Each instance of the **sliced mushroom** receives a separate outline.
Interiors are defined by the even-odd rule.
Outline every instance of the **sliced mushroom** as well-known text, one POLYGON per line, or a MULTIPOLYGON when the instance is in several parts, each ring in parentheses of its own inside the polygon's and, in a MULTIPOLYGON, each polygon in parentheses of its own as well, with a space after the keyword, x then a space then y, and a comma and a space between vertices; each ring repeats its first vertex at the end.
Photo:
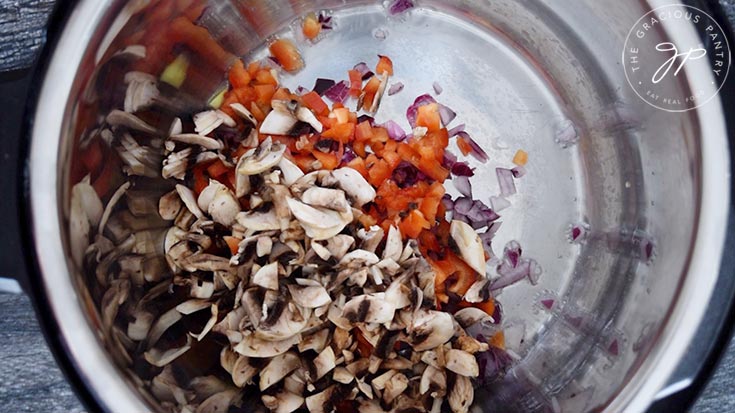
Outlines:
POLYGON ((237 170, 237 174, 248 175, 256 175, 265 172, 279 164, 286 149, 285 145, 278 142, 273 143, 271 138, 269 137, 257 148, 244 154, 240 160, 237 170))
POLYGON ((388 72, 384 72, 381 76, 380 80, 380 84, 378 89, 373 99, 371 107, 367 110, 371 113, 376 113, 378 109, 385 91, 387 87, 389 76, 388 72))
POLYGON ((466 334, 461 334, 456 340, 455 345, 458 349, 471 354, 475 354, 481 352, 488 351, 489 347, 488 343, 483 343, 472 337, 466 334))
POLYGON ((384 373, 372 379, 371 383, 375 390, 379 390, 380 391, 384 390, 387 384, 391 379, 395 375, 399 372, 396 370, 389 370, 384 373))
POLYGON ((339 212, 327 209, 312 207, 292 198, 288 198, 288 205, 291 211, 305 230, 307 235, 314 240, 326 240, 340 233, 344 228, 352 220, 351 213, 349 218, 339 212))
POLYGON ((316 369, 316 380, 318 380, 325 376, 328 372, 332 371, 336 366, 335 359, 336 361, 335 355, 331 347, 326 347, 313 361, 314 365, 316 369))
POLYGON ((191 213, 199 219, 203 219, 204 215, 202 211, 199 207, 195 198, 193 191, 187 187, 178 183, 176 186, 176 190, 184 204, 191 213))
POLYGON ((259 388, 262 391, 277 383, 300 366, 300 359, 296 354, 290 352, 274 357, 259 374, 260 374, 259 388))
POLYGON ((323 129, 323 125, 317 118, 311 110, 305 107, 301 106, 296 110, 296 116, 299 121, 309 124, 317 133, 322 133, 323 129))
POLYGON ((331 258, 331 254, 329 250, 328 249, 317 242, 311 242, 311 247, 315 254, 320 258, 325 261, 329 260, 331 258))
POLYGON ((208 110, 210 111, 201 112, 193 115, 193 119, 195 127, 195 130, 199 135, 206 136, 223 124, 225 123, 225 115, 229 120, 230 126, 235 126, 234 121, 227 115, 222 112, 215 110, 208 110))
POLYGON ((190 387, 196 394, 197 398, 203 400, 208 398, 215 394, 222 392, 232 387, 216 377, 211 375, 207 376, 201 376, 193 378, 190 382, 190 387))
POLYGON ((334 371, 332 377, 334 381, 344 384, 348 384, 352 382, 355 378, 353 374, 348 371, 345 367, 337 367, 334 371))
POLYGON ((385 293, 386 299, 394 305, 396 309, 401 309, 411 305, 411 288, 405 283, 409 277, 403 276, 394 280, 387 289, 385 293))
POLYGON ((383 255, 383 259, 386 260, 390 259, 395 262, 399 261, 403 250, 402 236, 401 235, 400 230, 393 226, 391 226, 388 232, 384 249, 383 255))
POLYGON ((320 353, 326 347, 329 336, 329 328, 324 328, 314 333, 303 338, 301 342, 299 342, 298 347, 299 352, 303 353, 304 352, 310 350, 320 353))
POLYGON ((231 350, 229 346, 225 346, 220 353, 220 364, 228 373, 233 374, 235 364, 236 364, 240 356, 232 350, 231 350))
POLYGON ((201 341, 212 329, 216 323, 218 318, 218 305, 215 303, 210 306, 211 316, 199 334, 192 334, 193 337, 197 339, 197 341, 201 341))
POLYGON ((410 334, 411 344, 415 351, 423 351, 435 348, 449 341, 453 336, 455 331, 453 318, 450 313, 421 309, 415 316, 411 327, 410 334))
POLYGON ((291 296, 295 303, 305 308, 317 308, 329 304, 331 299, 326 289, 320 285, 318 286, 306 286, 290 285, 288 286, 291 296))
POLYGON ((332 210, 344 213, 347 213, 351 211, 351 207, 347 201, 344 191, 340 190, 317 187, 313 187, 306 190, 301 196, 301 200, 307 204, 316 207, 323 207, 332 210))
POLYGON ((486 321, 493 322, 493 318, 482 310, 475 307, 467 307, 455 313, 454 317, 457 321, 463 328, 467 328, 479 322, 486 321))
POLYGON ((291 112, 287 110, 285 111, 277 109, 277 104, 272 111, 268 113, 262 124, 260 126, 260 133, 267 135, 288 135, 290 132, 298 122, 297 117, 291 112))
POLYGON ((331 410, 328 405, 331 405, 331 400, 335 392, 336 388, 334 384, 323 391, 319 393, 310 396, 306 398, 305 402, 308 409, 310 413, 325 413, 331 410))
POLYGON ((272 244, 273 246, 272 239, 268 236, 261 236, 257 238, 256 247, 256 255, 259 257, 263 257, 270 254, 272 250, 272 244))
POLYGON ((190 147, 177 152, 171 153, 167 158, 163 160, 163 168, 161 171, 161 175, 166 179, 174 178, 183 181, 186 176, 186 170, 189 165, 189 159, 192 151, 190 147))
POLYGON ((373 201, 376 195, 375 189, 371 186, 359 172, 349 167, 345 167, 332 171, 328 178, 324 183, 326 185, 337 184, 352 200, 354 206, 359 208, 368 203, 373 201))
POLYGON ((184 346, 163 351, 156 348, 152 348, 144 353, 145 360, 150 364, 157 367, 163 367, 169 364, 190 350, 192 341, 190 337, 187 337, 187 342, 184 346))
POLYGON ((114 192, 110 199, 105 207, 104 211, 99 221, 98 229, 98 233, 102 235, 113 209, 119 201, 125 194, 128 189, 130 188, 131 184, 130 182, 125 182, 114 192))
POLYGON ((236 219, 239 224, 247 229, 255 232, 260 231, 268 231, 281 229, 280 221, 273 209, 266 212, 257 212, 253 211, 245 212, 241 212, 237 214, 236 219))
POLYGON ((360 228, 357 233, 358 238, 362 240, 360 247, 364 250, 374 252, 383 240, 384 232, 381 228, 377 226, 373 226, 367 230, 360 228))
POLYGON ((162 314, 152 327, 147 338, 148 348, 150 348, 154 346, 166 330, 172 326, 180 320, 183 316, 174 308, 162 314))
POLYGON ((241 211, 240 204, 233 193, 224 185, 214 180, 210 180, 209 184, 201 193, 198 200, 198 206, 203 210, 207 211, 214 221, 228 227, 234 223, 237 215, 241 211))
POLYGON ((282 391, 273 396, 269 395, 262 395, 261 398, 265 407, 275 413, 290 413, 300 408, 304 403, 304 398, 300 396, 287 391, 282 391))
POLYGON ((240 397, 240 391, 236 389, 230 389, 225 391, 212 395, 199 405, 195 412, 196 413, 217 413, 226 412, 229 407, 234 403, 236 399, 240 397))
POLYGON ((265 319, 260 322, 255 332, 255 336, 262 339, 276 341, 285 340, 290 337, 299 335, 307 326, 311 315, 311 310, 300 307, 292 303, 285 304, 281 301, 277 301, 277 305, 286 305, 280 314, 274 311, 270 315, 264 314, 265 319), (275 321, 269 321, 275 317, 275 321))
POLYGON ((233 349, 238 353, 246 357, 265 358, 277 356, 286 352, 300 341, 300 336, 296 335, 281 341, 269 341, 257 338, 254 334, 248 334, 243 337, 243 340, 233 349))
POLYGON ((389 323, 393 318, 395 311, 393 303, 387 301, 384 293, 376 293, 357 296, 346 303, 343 309, 342 316, 353 323, 359 322, 370 323, 379 323, 377 324, 389 323))
MULTIPOLYGON (((235 185, 236 195, 239 199, 246 195, 251 191, 251 187, 250 176, 244 174, 236 173, 236 181, 235 185)), ((238 161, 237 165, 235 169, 236 171, 240 169, 246 161, 247 158, 245 156, 241 156, 238 161)), ((253 206, 254 202, 253 203, 251 199, 251 208, 257 208, 258 205, 253 206)))
POLYGON ((284 379, 283 387, 285 391, 290 392, 294 394, 303 394, 306 386, 304 378, 306 374, 304 371, 304 367, 302 366, 284 379))
POLYGON ((182 134, 172 135, 168 138, 173 141, 182 143, 190 145, 196 145, 208 150, 219 150, 223 148, 223 144, 219 141, 215 139, 197 134, 185 133, 182 134))
POLYGON ((463 298, 466 301, 470 303, 478 303, 486 301, 490 298, 490 292, 489 288, 486 288, 489 283, 489 279, 484 278, 477 281, 468 289, 463 298))
POLYGON ((158 135, 158 130, 149 124, 132 114, 121 110, 113 109, 107 116, 105 120, 112 127, 121 126, 133 130, 153 135, 158 135))
POLYGON ((134 315, 134 321, 128 322, 127 334, 130 339, 137 341, 142 341, 147 337, 154 319, 154 315, 148 312, 144 311, 137 311, 134 315))
POLYGON ((153 104, 160 95, 157 85, 157 79, 153 76, 149 74, 141 72, 127 72, 124 79, 127 86, 124 102, 124 111, 131 113, 136 112, 153 104))
POLYGON ((257 127, 258 123, 257 119, 254 116, 246 107, 239 103, 233 103, 229 105, 233 111, 242 118, 250 123, 252 126, 257 127))
POLYGON ((205 309, 210 307, 210 303, 208 301, 201 299, 191 299, 179 304, 175 307, 176 311, 184 315, 189 315, 194 313, 205 309))
POLYGON ((385 384, 385 388, 383 392, 383 399, 387 404, 391 404, 395 399, 407 389, 409 383, 408 379, 403 373, 398 373, 393 375, 389 381, 385 384))
POLYGON ((269 264, 262 267, 253 275, 252 282, 257 285, 272 290, 278 290, 279 286, 278 279, 278 262, 273 262, 269 264))
POLYGON ((303 171, 295 164, 291 161, 285 157, 282 157, 278 164, 278 168, 282 171, 283 184, 290 186, 304 176, 303 171))
POLYGON ((475 377, 479 376, 479 367, 477 361, 473 355, 464 351, 455 349, 451 349, 445 353, 446 363, 446 368, 451 371, 459 375, 467 377, 475 377))
POLYGON ((339 265, 344 266, 350 268, 361 268, 366 266, 370 266, 378 263, 380 258, 372 252, 360 249, 356 249, 344 255, 340 260, 339 265))
POLYGON ((471 380, 467 377, 458 375, 449 393, 448 401, 453 413, 467 413, 474 400, 474 389, 471 380))
POLYGON ((484 278, 486 271, 485 253, 480 238, 476 231, 468 224, 461 221, 453 220, 450 226, 450 233, 460 252, 461 257, 470 267, 476 271, 484 278))
POLYGON ((331 256, 338 260, 341 260, 355 243, 354 238, 344 234, 340 234, 327 240, 327 245, 326 247, 329 252, 331 256))

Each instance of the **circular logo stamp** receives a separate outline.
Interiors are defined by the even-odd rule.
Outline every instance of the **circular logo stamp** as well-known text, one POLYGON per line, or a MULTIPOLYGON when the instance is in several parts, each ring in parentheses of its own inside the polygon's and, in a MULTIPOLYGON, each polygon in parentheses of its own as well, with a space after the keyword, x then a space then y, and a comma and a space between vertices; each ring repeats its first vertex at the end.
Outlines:
POLYGON ((716 20, 698 8, 685 5, 676 4, 659 7, 651 11, 638 20, 627 36, 623 52, 623 65, 628 82, 638 96, 653 107, 672 112, 682 112, 694 109, 706 103, 718 94, 729 73, 731 62, 731 53, 725 33, 716 20), (686 76, 705 76, 712 78, 694 90, 686 76), (665 36, 666 32, 677 34, 670 39, 665 36))

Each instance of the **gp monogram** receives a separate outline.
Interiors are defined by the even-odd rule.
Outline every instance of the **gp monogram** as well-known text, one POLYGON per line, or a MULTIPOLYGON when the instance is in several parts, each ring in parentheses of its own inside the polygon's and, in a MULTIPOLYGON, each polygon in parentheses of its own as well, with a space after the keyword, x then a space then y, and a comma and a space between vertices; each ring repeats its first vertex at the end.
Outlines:
POLYGON ((638 96, 650 105, 660 109, 672 112, 683 112, 698 108, 716 96, 728 76, 731 62, 731 55, 728 42, 724 32, 715 19, 699 9, 690 6, 674 4, 652 10, 637 21, 628 34, 623 51, 623 65, 628 82, 638 96), (681 82, 686 82, 685 72, 695 66, 705 70, 691 71, 700 76, 711 74, 712 80, 707 87, 689 91, 688 96, 682 97, 674 94, 681 82), (665 31, 668 35, 677 40, 659 41, 653 40, 665 31), (696 36, 674 36, 670 34, 685 34, 693 28, 696 32, 696 36))

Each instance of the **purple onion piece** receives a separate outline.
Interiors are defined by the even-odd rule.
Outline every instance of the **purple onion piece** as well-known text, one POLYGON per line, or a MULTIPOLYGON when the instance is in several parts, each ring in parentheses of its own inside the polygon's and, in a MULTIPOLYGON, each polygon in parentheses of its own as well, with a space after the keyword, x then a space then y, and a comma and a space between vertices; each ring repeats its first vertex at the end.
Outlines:
POLYGON ((375 127, 375 120, 372 116, 366 115, 362 115, 358 117, 357 122, 359 124, 365 121, 368 121, 372 127, 375 127))
POLYGON ((394 140, 399 142, 403 142, 407 137, 406 132, 395 122, 390 120, 381 125, 381 126, 387 130, 390 138, 394 140))
POLYGON ((522 260, 517 266, 513 267, 504 264, 497 269, 501 277, 492 282, 490 289, 492 291, 496 291, 517 283, 530 275, 531 266, 529 260, 522 260))
POLYGON ((348 96, 349 96, 350 86, 349 82, 345 81, 340 81, 342 82, 337 83, 324 92, 324 96, 336 103, 344 103, 348 96))
POLYGON ((442 198, 442 203, 444 207, 447 211, 453 211, 454 209, 454 202, 452 199, 451 195, 447 194, 445 194, 442 198))
POLYGON ((448 133, 449 137, 451 138, 458 135, 460 132, 464 132, 465 130, 466 125, 465 124, 461 124, 449 130, 448 133))
MULTIPOLYGON (((481 386, 487 386, 495 381, 510 368, 514 361, 512 357, 505 351, 496 347, 490 346, 489 351, 478 353, 477 357, 480 374, 477 380, 481 386)), ((488 342, 481 335, 477 339, 482 342, 488 342)))
POLYGON ((485 163, 489 160, 489 156, 481 147, 478 143, 471 138, 469 138, 468 141, 472 150, 471 154, 474 158, 480 162, 485 163))
POLYGON ((401 189, 415 185, 418 181, 427 179, 425 178, 427 177, 411 164, 403 160, 393 171, 391 178, 401 189))
POLYGON ((522 249, 520 245, 517 241, 509 241, 504 248, 503 256, 506 262, 513 267, 516 267, 522 254, 522 249))
POLYGON ((498 196, 494 196, 490 197, 490 203, 493 210, 497 212, 501 212, 502 210, 506 209, 511 206, 511 203, 506 198, 498 196))
POLYGON ((479 226, 481 228, 496 220, 500 218, 494 211, 479 200, 474 200, 471 208, 466 214, 471 221, 476 222, 479 226))
POLYGON ((362 62, 355 65, 354 70, 356 70, 361 74, 363 82, 364 81, 374 76, 374 74, 367 65, 366 63, 362 62))
POLYGON ((456 200, 454 207, 454 212, 463 215, 467 215, 473 207, 473 203, 472 199, 465 197, 461 197, 456 200))
POLYGON ((529 274, 529 280, 532 285, 537 285, 539 280, 542 273, 542 269, 540 265, 533 259, 529 259, 528 262, 530 267, 529 274))
POLYGON ((348 163, 355 159, 357 156, 354 152, 350 147, 345 147, 343 156, 341 162, 344 164, 348 163))
POLYGON ((479 235, 480 239, 482 243, 484 251, 491 256, 493 256, 492 243, 492 241, 495 235, 495 232, 490 232, 489 230, 484 233, 480 234, 479 235))
POLYGON ((474 171, 467 163, 463 162, 455 162, 451 167, 451 173, 456 176, 461 176, 470 177, 474 176, 474 171))
POLYGON ((395 0, 389 7, 389 11, 390 15, 396 15, 401 13, 414 7, 414 4, 412 0, 395 0))
POLYGON ((439 104, 439 112, 442 124, 446 127, 456 118, 456 114, 453 110, 446 106, 441 104, 439 104))
POLYGON ((390 87, 388 91, 388 96, 392 96, 400 92, 404 89, 404 84, 400 82, 397 82, 390 87))
POLYGON ((443 91, 443 89, 439 83, 438 82, 434 82, 432 86, 433 86, 434 92, 437 94, 435 95, 440 95, 443 91))
POLYGON ((496 168, 496 173, 500 189, 501 195, 505 197, 510 196, 516 194, 516 188, 512 171, 508 169, 504 168, 496 168))
POLYGON ((315 83, 313 90, 321 96, 323 96, 330 88, 334 87, 336 83, 334 80, 330 79, 318 78, 315 83))
POLYGON ((463 196, 472 198, 472 186, 470 181, 468 177, 464 176, 459 176, 453 179, 453 183, 456 188, 463 196))
POLYGON ((542 299, 540 302, 546 309, 551 310, 553 307, 555 303, 555 300, 553 299, 542 299))
POLYGON ((407 110, 406 116, 412 129, 416 127, 416 122, 418 114, 418 108, 425 105, 429 104, 436 103, 436 100, 428 94, 418 96, 414 102, 407 110))
POLYGON ((521 178, 526 175, 527 171, 525 167, 521 166, 517 166, 510 170, 513 174, 514 178, 521 178))
POLYGON ((457 157, 453 153, 448 150, 446 150, 443 158, 442 165, 446 168, 451 170, 453 167, 457 162, 457 157))

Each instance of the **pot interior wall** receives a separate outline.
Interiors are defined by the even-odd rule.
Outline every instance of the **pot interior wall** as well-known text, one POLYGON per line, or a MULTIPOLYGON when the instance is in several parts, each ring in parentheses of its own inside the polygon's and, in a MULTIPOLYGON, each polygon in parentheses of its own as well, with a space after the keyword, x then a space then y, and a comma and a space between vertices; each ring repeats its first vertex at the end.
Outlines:
MULTIPOLYGON (((507 347, 520 358, 504 379, 485 388, 477 397, 479 405, 501 411, 550 411, 556 405, 569 412, 600 410, 621 393, 650 352, 675 303, 688 261, 699 208, 699 126, 695 115, 674 114, 652 108, 639 99, 627 85, 619 60, 627 31, 646 11, 638 1, 603 10, 595 0, 564 2, 470 1, 417 1, 419 7, 399 16, 389 17, 382 3, 359 1, 232 1, 210 1, 197 20, 227 52, 247 60, 267 57, 266 41, 274 35, 293 37, 305 12, 327 10, 334 14, 334 30, 313 46, 297 38, 307 67, 301 72, 280 78, 288 88, 309 87, 316 77, 344 78, 355 62, 375 60, 375 54, 390 55, 397 66, 395 80, 407 85, 402 93, 385 99, 377 120, 404 120, 405 109, 417 95, 430 92, 435 81, 445 89, 439 100, 453 108, 491 158, 487 164, 476 163, 475 197, 485 201, 498 192, 494 167, 509 165, 515 151, 522 148, 531 154, 526 176, 519 181, 512 207, 501 214, 503 223, 493 244, 498 254, 509 240, 520 240, 524 251, 545 269, 537 286, 524 282, 505 290, 497 299, 503 305, 507 347), (585 235, 573 243, 570 239, 572 228, 583 228, 585 235)), ((121 106, 125 95, 124 73, 134 69, 156 73, 175 56, 160 59, 154 46, 171 34, 170 21, 192 9, 180 10, 155 25, 149 24, 150 8, 138 15, 135 8, 148 2, 115 2, 89 48, 69 102, 68 119, 60 160, 63 216, 68 217, 70 187, 81 178, 84 148, 106 113, 121 106), (149 56, 139 61, 111 56, 124 46, 146 44, 149 56)), ((182 87, 190 100, 183 105, 202 108, 226 83, 226 69, 192 49, 181 48, 191 58, 191 74, 182 87)), ((90 324, 99 330, 122 374, 137 387, 152 377, 150 367, 121 354, 121 342, 102 326, 99 315, 90 313, 90 324)), ((99 309, 104 300, 106 287, 70 262, 82 299, 99 309)), ((136 191, 164 192, 155 179, 137 179, 136 191)), ((133 217, 128 221, 115 218, 132 232, 150 229, 133 217)), ((106 162, 117 182, 124 182, 120 161, 106 162)), ((685 84, 671 96, 687 96, 685 84)), ((666 33, 659 33, 649 41, 660 42, 666 33)), ((173 114, 161 112, 160 120, 173 114)), ((129 207, 122 201, 120 212, 129 207)))

